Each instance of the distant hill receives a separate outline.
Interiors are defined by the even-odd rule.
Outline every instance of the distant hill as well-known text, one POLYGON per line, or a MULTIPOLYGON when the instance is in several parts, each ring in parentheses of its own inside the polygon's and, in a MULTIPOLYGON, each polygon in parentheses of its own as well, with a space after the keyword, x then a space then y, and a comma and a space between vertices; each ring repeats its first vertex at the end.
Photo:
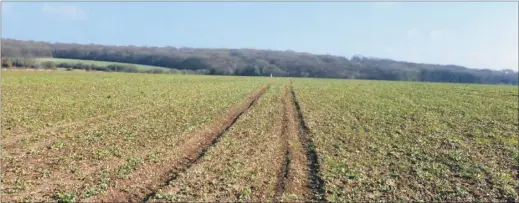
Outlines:
POLYGON ((290 51, 281 51, 246 49, 213 49, 191 48, 159 47, 115 46, 108 46, 91 44, 61 43, 53 43, 33 41, 26 41, 11 39, 2 39, 2 58, 11 57, 48 57, 103 61, 137 64, 183 70, 201 74, 224 75, 261 76, 278 76, 332 78, 415 81, 500 84, 518 84, 518 72, 511 70, 498 71, 486 69, 470 69, 462 66, 415 63, 368 57, 356 56, 350 58, 327 55, 320 55, 290 51))

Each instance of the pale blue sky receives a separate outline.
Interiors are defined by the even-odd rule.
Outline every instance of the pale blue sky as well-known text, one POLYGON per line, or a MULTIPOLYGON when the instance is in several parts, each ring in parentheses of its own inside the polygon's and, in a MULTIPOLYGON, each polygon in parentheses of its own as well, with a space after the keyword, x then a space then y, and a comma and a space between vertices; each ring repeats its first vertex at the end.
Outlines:
POLYGON ((92 43, 111 45, 135 45, 216 48, 249 48, 299 51, 320 54, 329 54, 350 57, 355 54, 415 62, 462 65, 473 68, 508 69, 518 70, 518 2, 428 2, 388 2, 384 3, 370 2, 247 2, 204 2, 133 2, 61 2, 57 3, 29 2, 2 2, 2 37, 26 40, 39 40, 57 42, 92 43))

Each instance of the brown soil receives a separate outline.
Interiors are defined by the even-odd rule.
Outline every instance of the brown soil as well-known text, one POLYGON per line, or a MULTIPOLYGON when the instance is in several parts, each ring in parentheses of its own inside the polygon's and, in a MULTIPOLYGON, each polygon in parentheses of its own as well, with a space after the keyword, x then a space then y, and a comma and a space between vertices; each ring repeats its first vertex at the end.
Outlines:
POLYGON ((290 91, 291 84, 288 84, 284 89, 280 98, 283 105, 283 128, 281 134, 281 136, 284 141, 282 148, 285 160, 279 171, 277 187, 276 188, 276 197, 275 201, 302 201, 309 198, 310 192, 309 188, 307 187, 309 178, 307 159, 303 146, 299 138, 299 123, 296 110, 290 91))
POLYGON ((312 136, 314 135, 307 126, 294 90, 293 89, 292 85, 290 85, 290 90, 291 96, 290 103, 291 108, 296 116, 294 122, 298 122, 299 138, 304 150, 308 172, 307 170, 307 186, 310 190, 308 200, 322 202, 326 202, 324 187, 324 182, 321 175, 318 154, 316 151, 312 136))
POLYGON ((320 170, 319 161, 313 145, 311 133, 306 125, 294 92, 291 83, 283 90, 282 100, 284 112, 283 117, 283 128, 281 135, 284 141, 282 148, 285 160, 279 170, 278 177, 278 183, 276 189, 276 197, 273 201, 325 201, 324 197, 323 182, 320 176, 320 170))

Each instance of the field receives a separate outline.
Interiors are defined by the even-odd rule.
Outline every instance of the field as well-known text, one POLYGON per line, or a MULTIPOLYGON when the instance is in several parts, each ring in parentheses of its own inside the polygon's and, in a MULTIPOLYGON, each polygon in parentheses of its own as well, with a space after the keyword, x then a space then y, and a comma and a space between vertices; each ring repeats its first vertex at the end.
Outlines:
POLYGON ((518 88, 513 86, 475 85, 349 80, 144 74, 52 71, 3 71, 1 95, 2 113, 2 201, 40 201, 85 202, 141 201, 150 202, 175 201, 251 201, 258 202, 329 201, 333 202, 386 200, 393 201, 518 201, 519 197, 518 88))
POLYGON ((169 69, 161 67, 155 66, 144 65, 114 62, 102 61, 88 60, 74 59, 54 58, 37 58, 35 59, 37 63, 41 63, 46 61, 50 61, 56 63, 54 64, 63 63, 67 63, 74 64, 79 63, 87 65, 107 66, 112 64, 125 65, 134 65, 140 70, 147 70, 159 68, 162 69, 169 70, 169 69))

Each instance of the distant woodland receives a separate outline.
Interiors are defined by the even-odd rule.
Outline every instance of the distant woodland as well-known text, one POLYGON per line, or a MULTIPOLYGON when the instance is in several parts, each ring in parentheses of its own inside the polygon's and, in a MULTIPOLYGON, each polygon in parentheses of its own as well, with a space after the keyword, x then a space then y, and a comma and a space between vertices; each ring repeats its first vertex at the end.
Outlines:
MULTIPOLYGON (((465 83, 506 84, 518 85, 518 72, 511 70, 470 69, 463 66, 416 63, 369 57, 355 56, 350 58, 328 55, 320 55, 290 51, 282 51, 247 49, 214 49, 192 48, 159 47, 117 46, 110 46, 90 44, 60 43, 53 43, 33 41, 24 41, 12 39, 2 39, 2 65, 7 66, 18 60, 19 64, 27 67, 35 66, 30 58, 51 57, 73 59, 94 60, 138 64, 165 67, 174 70, 182 70, 190 73, 214 75, 265 76, 303 77, 357 79, 415 81, 465 83)), ((52 66, 52 64, 45 64, 45 66, 52 66)))

